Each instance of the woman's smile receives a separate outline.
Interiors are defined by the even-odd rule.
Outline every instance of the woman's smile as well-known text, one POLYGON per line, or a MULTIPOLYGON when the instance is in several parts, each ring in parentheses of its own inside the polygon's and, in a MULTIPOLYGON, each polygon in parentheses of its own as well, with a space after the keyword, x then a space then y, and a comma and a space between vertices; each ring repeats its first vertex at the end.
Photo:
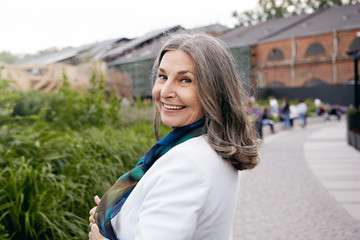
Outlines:
POLYGON ((180 110, 186 108, 186 106, 173 105, 169 104, 162 103, 164 109, 169 110, 180 110))

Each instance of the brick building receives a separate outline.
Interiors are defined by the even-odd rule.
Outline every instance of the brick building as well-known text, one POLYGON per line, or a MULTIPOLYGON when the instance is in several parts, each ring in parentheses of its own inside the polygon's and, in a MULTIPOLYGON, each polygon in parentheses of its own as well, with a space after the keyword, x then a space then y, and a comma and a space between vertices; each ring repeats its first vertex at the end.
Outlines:
POLYGON ((348 56, 347 52, 353 50, 360 49, 360 3, 352 5, 347 5, 324 9, 308 14, 272 20, 248 27, 241 26, 225 33, 221 37, 229 47, 237 61, 241 59, 247 61, 246 74, 244 80, 244 86, 250 85, 257 88, 255 93, 259 99, 264 99, 271 95, 281 98, 285 96, 291 99, 319 97, 330 103, 349 105, 353 102, 354 94, 353 88, 354 72, 354 64, 352 58, 348 56))
POLYGON ((354 79, 353 60, 346 54, 349 50, 360 49, 360 4, 352 5, 331 8, 319 11, 302 19, 295 24, 269 37, 261 39, 255 47, 256 59, 256 65, 253 69, 255 73, 254 76, 259 85, 265 87, 288 86, 286 87, 317 86, 327 84, 343 84, 348 83, 354 79))

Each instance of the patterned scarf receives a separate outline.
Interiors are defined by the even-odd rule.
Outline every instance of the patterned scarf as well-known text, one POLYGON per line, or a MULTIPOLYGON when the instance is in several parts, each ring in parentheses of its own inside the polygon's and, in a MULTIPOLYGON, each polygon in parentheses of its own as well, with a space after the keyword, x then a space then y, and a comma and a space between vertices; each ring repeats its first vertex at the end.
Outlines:
POLYGON ((173 147, 194 137, 201 136, 203 132, 204 118, 192 124, 184 127, 176 128, 159 141, 146 153, 144 157, 140 159, 135 168, 134 168, 120 177, 117 181, 103 196, 97 208, 95 215, 96 221, 102 235, 112 240, 117 240, 116 236, 111 225, 111 219, 118 213, 133 189, 147 171, 154 163, 158 159, 166 153, 173 147))

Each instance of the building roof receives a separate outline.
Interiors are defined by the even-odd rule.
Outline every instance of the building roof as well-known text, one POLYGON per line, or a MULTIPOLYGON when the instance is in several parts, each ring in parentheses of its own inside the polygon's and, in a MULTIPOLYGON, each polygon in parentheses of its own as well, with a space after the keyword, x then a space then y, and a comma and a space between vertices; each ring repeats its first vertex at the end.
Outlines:
POLYGON ((294 16, 286 18, 282 18, 268 21, 260 23, 256 25, 248 26, 249 27, 240 26, 228 32, 221 36, 221 37, 230 48, 248 46, 254 45, 258 43, 260 39, 265 38, 269 36, 272 36, 282 30, 289 28, 295 24, 301 21, 308 16, 302 15, 300 16, 294 16))
POLYGON ((162 46, 163 43, 162 43, 161 39, 156 39, 156 40, 152 42, 147 45, 142 46, 141 48, 135 49, 132 51, 124 55, 117 58, 113 61, 107 63, 108 66, 111 66, 123 64, 127 63, 140 61, 150 59, 155 59, 162 46))
POLYGON ((201 31, 209 33, 215 33, 221 35, 230 30, 230 28, 220 24, 216 23, 216 24, 209 25, 201 27, 190 29, 190 31, 193 30, 197 31, 201 31))
POLYGON ((322 34, 327 33, 334 31, 341 31, 355 29, 360 29, 360 3, 357 4, 338 6, 333 7, 318 11, 313 15, 296 24, 290 28, 284 30, 274 36, 263 39, 263 42, 275 41, 297 37, 302 37, 322 34))
POLYGON ((262 42, 269 42, 276 41, 298 37, 316 35, 328 32, 332 32, 334 30, 339 31, 360 28, 360 2, 359 4, 338 6, 330 8, 319 10, 313 13, 272 20, 247 27, 241 26, 227 32, 223 35, 221 37, 230 48, 249 46, 262 42))
POLYGON ((115 47, 116 44, 118 44, 122 42, 124 43, 130 41, 130 39, 126 38, 116 38, 114 39, 106 40, 101 42, 94 45, 91 50, 93 55, 92 60, 94 61, 101 60, 104 55, 110 50, 115 47))
POLYGON ((40 65, 44 65, 52 63, 64 61, 68 59, 76 57, 88 51, 90 52, 92 60, 99 60, 102 55, 116 44, 122 41, 128 41, 128 38, 115 38, 117 39, 106 40, 101 42, 88 44, 83 45, 79 47, 71 48, 55 52, 41 54, 22 59, 21 59, 15 64, 20 65, 27 65, 31 66, 40 65))
MULTIPOLYGON (((132 51, 123 55, 124 56, 117 57, 114 61, 108 62, 108 66, 112 66, 122 64, 150 59, 154 59, 157 55, 162 46, 163 42, 161 40, 161 35, 160 35, 155 39, 156 40, 151 42, 136 49, 132 49, 132 51)), ((178 30, 190 31, 188 32, 195 31, 202 31, 210 33, 222 34, 222 32, 225 32, 229 30, 229 28, 225 26, 218 24, 215 24, 206 26, 203 27, 186 30, 180 27, 175 29, 178 30)), ((164 30, 164 29, 160 30, 156 32, 159 32, 164 33, 164 30)), ((165 29, 166 31, 170 31, 167 29, 165 29)))
POLYGON ((56 62, 60 62, 75 56, 82 52, 86 51, 94 45, 95 44, 88 44, 75 48, 71 48, 60 51, 48 53, 32 56, 27 58, 21 59, 15 64, 20 65, 28 65, 32 66, 37 65, 44 65, 56 62))
POLYGON ((140 47, 144 44, 155 39, 160 37, 167 32, 175 31, 182 28, 181 26, 177 25, 177 26, 155 30, 148 33, 141 37, 132 40, 127 43, 113 49, 112 49, 102 56, 103 59, 108 58, 114 57, 125 54, 128 50, 132 50, 140 47))

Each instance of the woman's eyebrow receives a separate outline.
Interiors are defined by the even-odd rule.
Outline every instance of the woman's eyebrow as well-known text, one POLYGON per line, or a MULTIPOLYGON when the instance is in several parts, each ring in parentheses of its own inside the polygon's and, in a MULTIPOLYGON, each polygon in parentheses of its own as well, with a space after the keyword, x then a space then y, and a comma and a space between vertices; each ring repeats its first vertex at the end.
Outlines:
MULTIPOLYGON (((175 74, 179 74, 177 75, 181 74, 185 74, 189 73, 193 75, 195 74, 191 71, 189 70, 182 70, 180 71, 179 71, 175 74)), ((158 72, 161 72, 166 73, 166 70, 162 68, 160 68, 159 67, 158 72)))
POLYGON ((177 74, 184 74, 189 73, 193 75, 195 74, 191 71, 187 70, 184 70, 182 71, 177 72, 177 74))

